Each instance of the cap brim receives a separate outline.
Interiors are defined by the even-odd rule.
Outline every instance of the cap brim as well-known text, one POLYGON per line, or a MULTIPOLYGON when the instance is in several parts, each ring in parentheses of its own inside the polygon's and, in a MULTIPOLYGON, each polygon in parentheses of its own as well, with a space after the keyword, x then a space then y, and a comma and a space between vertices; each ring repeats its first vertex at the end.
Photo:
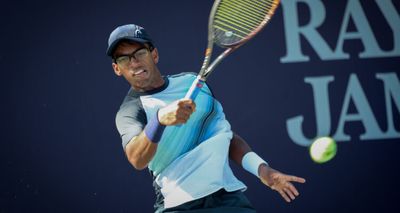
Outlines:
POLYGON ((111 43, 108 48, 106 54, 107 52, 107 55, 111 57, 113 53, 119 42, 122 42, 120 41, 124 40, 132 41, 144 44, 145 43, 150 42, 150 43, 152 42, 144 39, 133 37, 123 37, 121 38, 120 38, 111 43))

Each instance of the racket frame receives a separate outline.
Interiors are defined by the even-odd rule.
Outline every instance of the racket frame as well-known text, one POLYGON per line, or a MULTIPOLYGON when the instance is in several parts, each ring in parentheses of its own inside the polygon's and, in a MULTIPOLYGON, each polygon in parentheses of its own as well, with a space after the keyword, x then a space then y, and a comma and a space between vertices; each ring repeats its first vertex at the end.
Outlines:
POLYGON ((272 6, 268 14, 266 14, 261 24, 245 37, 237 42, 230 45, 219 45, 221 48, 228 48, 220 54, 209 66, 209 64, 212 54, 214 43, 214 30, 213 23, 216 12, 219 5, 222 0, 215 0, 210 13, 208 27, 208 38, 207 47, 205 53, 205 57, 201 68, 196 78, 193 82, 185 97, 185 98, 189 99, 194 100, 203 86, 208 77, 212 72, 217 65, 226 57, 235 50, 244 44, 252 38, 259 32, 264 28, 273 15, 281 0, 274 0, 272 6))

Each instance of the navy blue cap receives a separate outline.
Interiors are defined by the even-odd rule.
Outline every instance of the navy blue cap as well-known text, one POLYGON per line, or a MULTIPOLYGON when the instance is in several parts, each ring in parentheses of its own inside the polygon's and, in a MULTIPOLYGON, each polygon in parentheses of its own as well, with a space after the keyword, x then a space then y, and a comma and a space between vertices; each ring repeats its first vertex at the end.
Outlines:
POLYGON ((149 43, 153 45, 152 39, 150 37, 143 27, 133 24, 126 24, 128 25, 123 25, 118 27, 110 34, 108 42, 107 55, 111 57, 113 53, 119 42, 123 40, 128 40, 141 43, 149 43))

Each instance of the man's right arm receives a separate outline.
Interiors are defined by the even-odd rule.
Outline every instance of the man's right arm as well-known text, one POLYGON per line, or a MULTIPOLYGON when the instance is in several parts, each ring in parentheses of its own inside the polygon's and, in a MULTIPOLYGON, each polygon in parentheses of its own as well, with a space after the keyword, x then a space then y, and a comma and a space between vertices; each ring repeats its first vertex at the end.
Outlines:
POLYGON ((143 130, 139 135, 132 138, 130 142, 126 145, 125 151, 128 161, 133 165, 135 169, 141 170, 145 169, 155 154, 157 149, 157 143, 154 143, 149 140, 145 134, 143 130))
MULTIPOLYGON (((157 149, 157 145, 158 141, 151 141, 147 135, 144 129, 139 135, 132 138, 125 148, 125 152, 129 162, 137 169, 140 170, 145 169, 155 154, 157 149)), ((160 109, 157 114, 159 123, 161 125, 167 126, 178 125, 186 123, 190 116, 195 110, 195 104, 192 100, 188 99, 181 99, 170 104, 160 109)))

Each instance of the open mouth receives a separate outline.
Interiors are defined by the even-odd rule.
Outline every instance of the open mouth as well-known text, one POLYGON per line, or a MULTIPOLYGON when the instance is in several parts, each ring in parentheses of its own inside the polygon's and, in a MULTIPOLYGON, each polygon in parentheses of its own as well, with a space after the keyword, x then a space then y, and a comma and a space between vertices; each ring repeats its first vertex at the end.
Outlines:
POLYGON ((147 71, 142 69, 143 70, 139 70, 134 72, 134 76, 139 76, 144 74, 148 72, 147 71))

